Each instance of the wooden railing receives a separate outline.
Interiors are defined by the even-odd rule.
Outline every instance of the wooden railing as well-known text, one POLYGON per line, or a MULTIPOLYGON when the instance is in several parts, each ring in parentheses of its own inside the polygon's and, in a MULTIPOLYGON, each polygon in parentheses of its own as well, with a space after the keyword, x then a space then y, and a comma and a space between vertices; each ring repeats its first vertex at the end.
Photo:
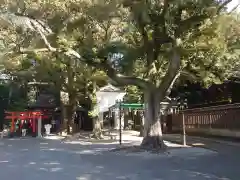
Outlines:
POLYGON ((219 129, 236 130, 240 130, 240 104, 228 104, 230 105, 225 105, 215 106, 203 108, 188 109, 177 113, 172 115, 172 127, 181 127, 182 125, 182 120, 183 116, 182 113, 184 113, 185 120, 185 124, 187 128, 193 128, 210 129, 208 128, 215 129, 219 129))

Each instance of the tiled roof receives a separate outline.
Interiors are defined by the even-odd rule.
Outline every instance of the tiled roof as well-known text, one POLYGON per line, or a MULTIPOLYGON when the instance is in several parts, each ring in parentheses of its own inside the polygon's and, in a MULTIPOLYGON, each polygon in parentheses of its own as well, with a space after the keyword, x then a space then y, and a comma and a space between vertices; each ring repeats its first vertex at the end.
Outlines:
POLYGON ((122 91, 122 90, 109 84, 109 85, 103 87, 99 89, 99 92, 118 92, 122 91))

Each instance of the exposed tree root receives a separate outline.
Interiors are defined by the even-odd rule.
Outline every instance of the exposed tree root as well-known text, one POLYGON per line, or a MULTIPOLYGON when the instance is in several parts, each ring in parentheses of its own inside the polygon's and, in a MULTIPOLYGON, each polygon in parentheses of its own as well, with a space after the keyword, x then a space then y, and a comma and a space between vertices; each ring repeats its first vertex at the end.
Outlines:
POLYGON ((165 150, 167 147, 164 143, 161 137, 159 136, 145 136, 143 140, 141 146, 143 149, 156 150, 165 150))

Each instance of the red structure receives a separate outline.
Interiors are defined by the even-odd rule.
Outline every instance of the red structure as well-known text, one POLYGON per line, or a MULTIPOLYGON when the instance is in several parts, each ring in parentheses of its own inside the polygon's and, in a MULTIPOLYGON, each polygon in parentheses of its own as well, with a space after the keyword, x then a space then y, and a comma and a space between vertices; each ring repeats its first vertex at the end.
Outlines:
POLYGON ((40 111, 26 111, 24 112, 5 112, 6 114, 5 119, 10 120, 11 120, 11 132, 14 132, 15 128, 15 121, 20 120, 18 119, 22 120, 26 120, 30 121, 31 119, 32 123, 32 132, 35 133, 36 131, 36 120, 40 119, 41 118, 42 120, 48 118, 48 116, 44 116, 42 112, 40 111))

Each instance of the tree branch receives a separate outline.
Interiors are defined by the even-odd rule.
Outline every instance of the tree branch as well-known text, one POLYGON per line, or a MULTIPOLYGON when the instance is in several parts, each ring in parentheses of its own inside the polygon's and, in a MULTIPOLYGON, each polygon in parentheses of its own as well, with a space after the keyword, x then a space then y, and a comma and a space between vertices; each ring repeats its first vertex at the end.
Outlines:
POLYGON ((160 48, 162 44, 168 43, 172 42, 172 38, 168 36, 165 23, 165 17, 168 10, 169 4, 169 0, 164 0, 163 9, 161 14, 160 15, 152 14, 150 16, 152 20, 153 24, 153 50, 154 48, 153 55, 153 60, 156 60, 158 57, 160 52, 160 48), (162 28, 162 30, 159 29, 162 28))
MULTIPOLYGON (((19 53, 24 54, 36 53, 45 52, 49 52, 49 49, 47 48, 31 49, 29 48, 30 49, 26 48, 19 48, 19 53)), ((52 49, 51 52, 56 52, 57 50, 56 49, 52 49)), ((16 51, 11 51, 13 52, 8 52, 11 53, 16 53, 16 51)))
MULTIPOLYGON (((108 76, 115 81, 121 85, 134 85, 144 89, 151 88, 154 86, 151 83, 144 80, 136 77, 124 76, 119 74, 112 68, 110 64, 106 61, 103 63, 97 63, 93 61, 88 61, 81 57, 81 55, 75 51, 71 49, 69 49, 66 51, 65 51, 52 47, 48 41, 45 35, 39 31, 38 31, 42 38, 47 48, 33 49, 26 49, 20 48, 18 53, 24 54, 42 52, 55 52, 64 53, 66 56, 70 57, 74 57, 79 60, 93 66, 106 70, 108 76)), ((7 53, 13 54, 17 52, 15 51, 12 51, 7 53)))
POLYGON ((220 5, 217 11, 217 14, 219 14, 223 8, 225 8, 228 4, 232 2, 232 0, 227 0, 225 1, 221 4, 220 5))
POLYGON ((126 76, 119 73, 115 70, 107 60, 104 61, 99 63, 100 62, 88 61, 84 61, 84 62, 91 66, 93 66, 100 69, 105 70, 106 73, 110 79, 111 79, 120 85, 124 86, 127 85, 133 85, 138 87, 142 89, 149 89, 154 88, 154 85, 151 83, 147 81, 137 77, 130 76, 126 76))
POLYGON ((147 32, 145 29, 145 25, 142 21, 141 17, 138 17, 137 22, 139 29, 140 32, 143 39, 143 46, 145 50, 145 52, 148 52, 149 46, 149 40, 147 32))
POLYGON ((179 71, 181 63, 180 54, 179 56, 178 48, 175 44, 172 51, 172 53, 173 55, 169 64, 168 70, 167 71, 161 82, 160 86, 158 88, 158 93, 160 97, 161 101, 164 98, 167 92, 174 84, 178 77, 180 76, 179 71))
POLYGON ((229 13, 227 14, 230 14, 236 10, 240 5, 239 3, 238 5, 237 5, 231 9, 229 13))
MULTIPOLYGON (((26 17, 20 17, 21 18, 25 18, 24 20, 28 23, 28 27, 26 28, 30 28, 30 30, 37 32, 41 37, 47 47, 48 48, 34 49, 22 49, 18 50, 21 51, 18 53, 22 53, 43 52, 61 52, 65 54, 66 56, 70 57, 74 57, 77 59, 90 65, 93 65, 102 69, 106 70, 107 75, 112 79, 121 85, 134 85, 144 89, 154 88, 154 85, 151 83, 142 79, 135 77, 128 76, 124 76, 116 72, 116 70, 108 63, 108 59, 100 63, 92 61, 88 61, 81 57, 81 55, 75 51, 71 49, 63 50, 52 47, 48 40, 47 39, 46 35, 44 34, 45 28, 41 22, 39 26, 37 20, 36 23, 33 19, 26 17)), ((176 65, 174 64, 178 61, 171 61, 169 68, 169 72, 167 72, 166 76, 170 75, 171 76, 172 75, 172 71, 176 65)), ((144 41, 148 41, 148 37, 147 33, 144 28, 144 24, 141 28, 142 28, 142 32, 145 39, 144 41)), ((10 20, 8 19, 9 17, 5 17, 8 21, 12 23, 13 17, 10 17, 10 20)), ((163 87, 165 87, 168 81, 167 82, 162 84, 163 87)), ((19 18, 19 16, 14 15, 14 18, 15 17, 19 18)), ((20 24, 22 26, 26 24, 20 24)), ((12 14, 9 15, 13 16, 12 14)))
POLYGON ((32 26, 36 28, 37 31, 41 37, 45 44, 49 50, 49 51, 53 51, 56 49, 52 47, 48 41, 47 38, 39 28, 35 26, 36 25, 31 22, 32 26))
MULTIPOLYGON (((98 63, 100 62, 89 61, 80 56, 77 52, 71 49, 69 49, 66 51, 61 51, 56 48, 51 47, 51 48, 30 49, 21 49, 20 47, 19 53, 24 54, 42 52, 56 52, 63 53, 67 56, 70 57, 74 57, 80 61, 81 61, 88 64, 88 65, 105 70, 107 74, 109 77, 110 78, 118 83, 118 84, 123 85, 134 85, 139 87, 143 89, 153 88, 153 84, 142 79, 135 77, 120 75, 122 74, 117 73, 115 69, 111 67, 111 66, 106 59, 104 62, 98 63)), ((15 52, 10 52, 13 53, 17 53, 15 52)))
POLYGON ((57 52, 62 53, 69 57, 74 57, 80 60, 82 58, 79 53, 72 49, 63 50, 55 48, 54 48, 50 46, 50 48, 41 48, 37 49, 25 48, 19 48, 18 51, 10 51, 4 54, 7 54, 5 55, 18 53, 21 54, 29 54, 34 53, 53 52, 57 52))
POLYGON ((196 16, 192 16, 184 20, 182 20, 178 22, 178 26, 179 28, 175 30, 175 37, 178 38, 183 34, 181 33, 183 33, 191 28, 193 29, 197 29, 206 18, 208 18, 208 16, 206 15, 194 15, 196 16))
POLYGON ((166 93, 166 96, 169 96, 174 85, 177 80, 180 76, 181 75, 181 71, 178 71, 178 72, 175 76, 170 85, 166 93))

